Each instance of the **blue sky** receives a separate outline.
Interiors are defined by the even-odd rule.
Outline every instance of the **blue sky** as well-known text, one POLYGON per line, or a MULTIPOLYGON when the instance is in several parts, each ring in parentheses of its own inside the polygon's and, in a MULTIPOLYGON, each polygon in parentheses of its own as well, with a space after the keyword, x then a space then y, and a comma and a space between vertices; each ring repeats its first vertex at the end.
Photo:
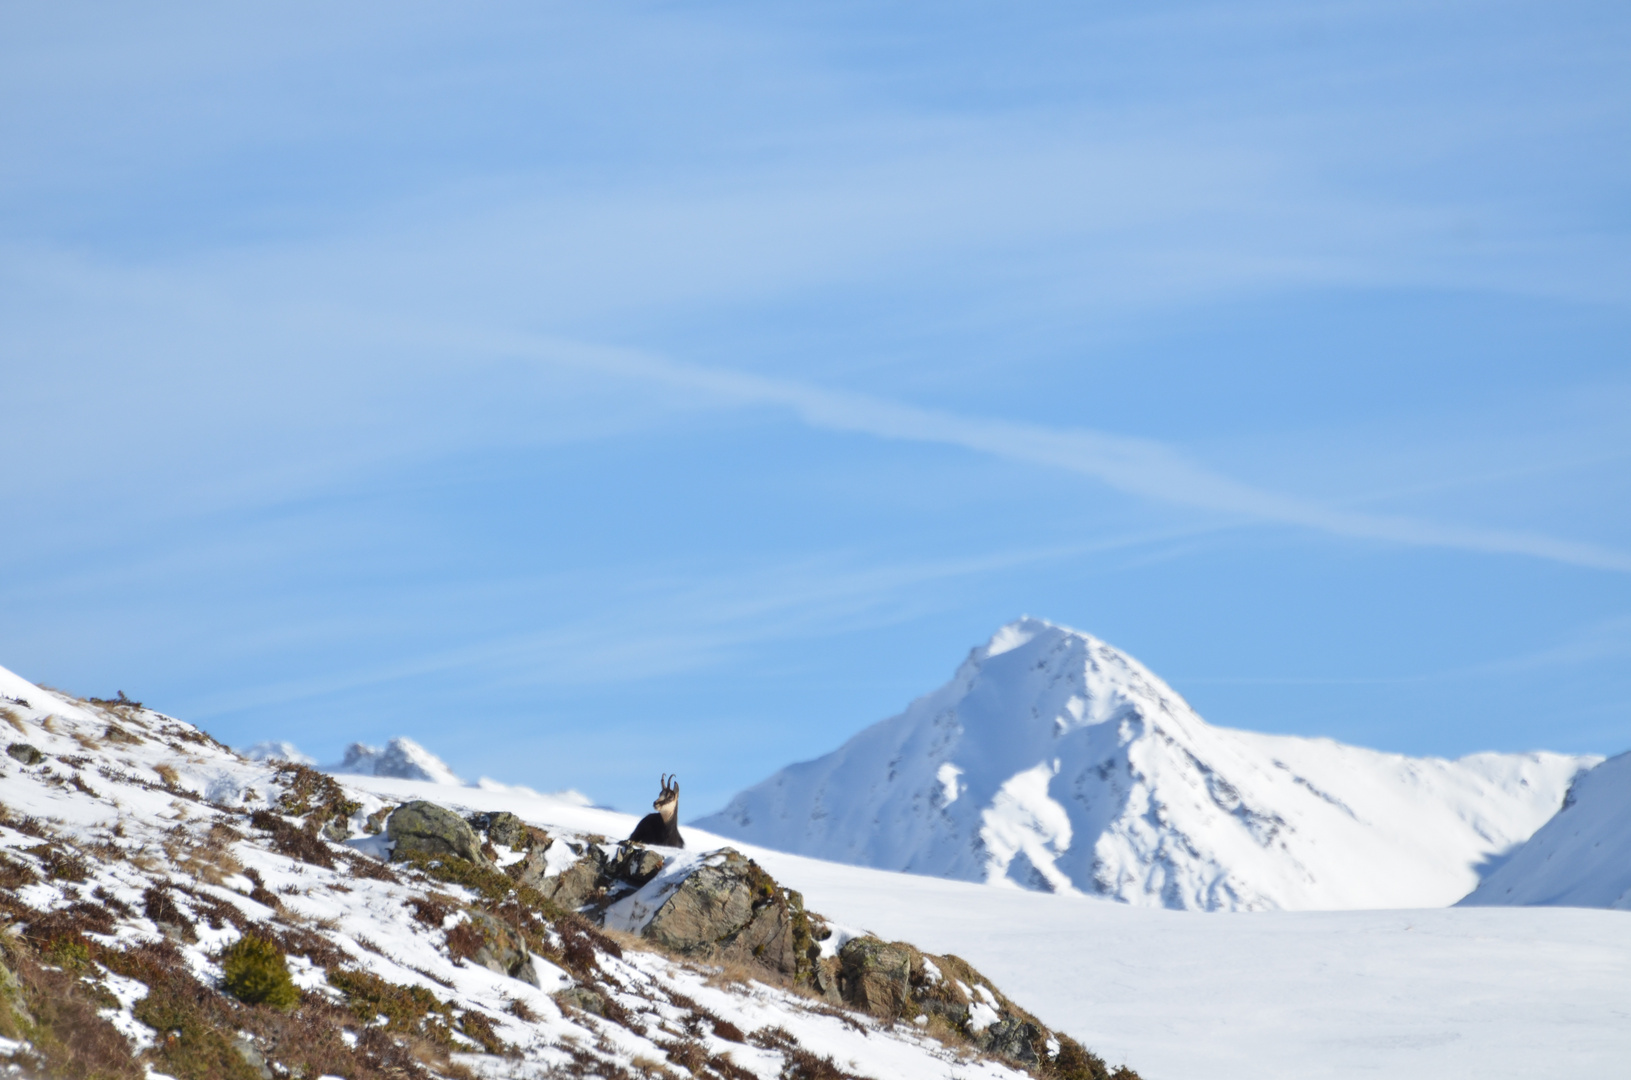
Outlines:
POLYGON ((1631 10, 1621 3, 550 5, 0 5, 0 371, 4 377, 0 664, 85 695, 124 690, 237 744, 278 736, 330 759, 351 739, 418 738, 463 772, 639 807, 661 771, 679 772, 694 815, 784 763, 817 755, 943 681, 970 647, 1022 612, 1088 629, 1143 659, 1216 724, 1330 737, 1407 753, 1631 748, 1631 10))

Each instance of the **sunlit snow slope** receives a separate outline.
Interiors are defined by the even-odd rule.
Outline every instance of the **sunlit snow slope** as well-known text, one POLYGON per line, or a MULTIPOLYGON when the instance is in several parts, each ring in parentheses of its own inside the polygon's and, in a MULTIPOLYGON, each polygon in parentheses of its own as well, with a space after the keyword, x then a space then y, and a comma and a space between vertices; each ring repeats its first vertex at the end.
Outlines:
POLYGON ((697 825, 770 848, 874 867, 1053 891, 1098 894, 1132 904, 1202 910, 1389 908, 1451 905, 1479 884, 1479 867, 1526 839, 1557 811, 1574 776, 1601 759, 1544 753, 1474 755, 1454 761, 1382 753, 1318 739, 1265 735, 1209 726, 1179 695, 1130 656, 1082 632, 1028 617, 1007 625, 969 655, 950 682, 822 758, 783 769, 697 825))
MULTIPOLYGON (((741 849, 779 879, 798 886, 810 907, 843 925, 957 954, 971 961, 1022 1002, 1115 1062, 1127 1061, 1152 1080, 1364 1080, 1440 1080, 1445 1077, 1524 1080, 1566 1069, 1573 1078, 1619 1078, 1631 1056, 1631 1032, 1622 1003, 1631 999, 1631 916, 1611 911, 1523 908, 1215 914, 1160 910, 848 866, 743 845, 741 849)), ((430 797, 467 810, 508 810, 545 827, 626 836, 638 818, 501 785, 455 789, 389 778, 347 777, 345 782, 393 801, 430 797)), ((687 826, 687 851, 714 848, 722 839, 687 826)))
POLYGON ((1575 781, 1564 808, 1462 902, 1468 905, 1551 905, 1613 908, 1631 910, 1631 752, 1607 760, 1575 781))

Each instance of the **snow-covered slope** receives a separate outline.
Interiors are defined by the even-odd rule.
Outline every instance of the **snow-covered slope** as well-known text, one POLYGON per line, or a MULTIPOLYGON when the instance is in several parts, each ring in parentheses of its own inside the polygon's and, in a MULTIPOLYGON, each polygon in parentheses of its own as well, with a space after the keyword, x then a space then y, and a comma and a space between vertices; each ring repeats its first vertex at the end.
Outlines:
POLYGON ((1576 774, 1601 759, 1547 753, 1474 755, 1454 761, 1380 753, 1327 740, 1257 734, 1208 726, 1175 692, 1134 659, 1090 635, 1035 619, 1020 619, 971 652, 950 682, 822 758, 783 769, 698 824, 725 836, 781 850, 873 867, 1061 892, 1077 891, 1139 905, 1202 910, 1389 908, 1451 905, 1479 884, 1479 866, 1526 839, 1556 811, 1576 774))
MULTIPOLYGON (((1152 1080, 1368 1080, 1440 1080, 1445 1077, 1520 1080, 1555 1074, 1564 1062, 1572 1077, 1619 1080, 1631 1055, 1631 1031, 1622 1004, 1631 999, 1631 917, 1619 912, 1548 908, 1510 908, 1197 914, 869 869, 736 844, 778 879, 800 887, 809 906, 846 925, 963 956, 1019 1000, 1114 1062, 1126 1061, 1152 1080)), ((626 836, 638 818, 513 788, 447 789, 384 777, 347 780, 391 801, 440 797, 465 810, 509 811, 545 827, 626 836)), ((713 848, 725 839, 688 825, 687 850, 713 848)))
POLYGON ((1478 888, 1461 902, 1466 905, 1560 905, 1631 910, 1631 752, 1609 759, 1576 779, 1562 809, 1481 883, 1478 888))
MULTIPOLYGON (((546 851, 552 874, 557 846, 581 862, 604 841, 552 821, 548 835, 519 829, 520 850, 489 836, 481 864, 448 858, 383 864, 358 852, 389 847, 377 834, 350 846, 337 840, 385 820, 397 802, 288 762, 250 762, 190 726, 130 702, 83 701, 37 687, 0 668, 0 916, 0 1075, 55 1080, 267 1080, 299 1076, 359 1080, 525 1080, 562 1076, 635 1080, 1027 1080, 1019 1064, 939 1039, 929 1029, 846 1009, 782 982, 670 955, 627 933, 619 943, 495 869, 546 851), (261 961, 233 986, 233 952, 245 938, 259 938, 261 961), (286 1000, 257 1000, 286 966, 286 1000)), ((357 779, 420 789, 420 798, 524 799, 529 807, 580 818, 597 813, 571 799, 372 776, 357 779)), ((657 859, 668 882, 710 860, 694 848, 657 859)))

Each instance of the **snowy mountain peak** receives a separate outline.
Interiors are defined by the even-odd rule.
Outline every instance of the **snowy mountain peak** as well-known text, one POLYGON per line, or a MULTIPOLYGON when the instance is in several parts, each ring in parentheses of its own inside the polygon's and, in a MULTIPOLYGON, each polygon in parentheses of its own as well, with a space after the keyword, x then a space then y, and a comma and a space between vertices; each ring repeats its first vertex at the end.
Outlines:
POLYGON ((316 764, 316 760, 302 752, 291 742, 279 740, 265 740, 257 743, 240 751, 241 755, 250 761, 284 761, 311 766, 316 764))
POLYGON ((418 743, 405 737, 397 737, 389 740, 383 749, 360 743, 351 743, 340 764, 324 767, 324 772, 369 775, 460 786, 464 782, 441 759, 418 743))
POLYGON ((1478 885, 1478 866, 1525 839, 1556 811, 1574 775, 1599 760, 1551 754, 1477 755, 1457 761, 1407 758, 1316 740, 1214 728, 1138 660, 1088 634, 1032 617, 1008 623, 968 655, 950 682, 818 760, 787 767, 697 825, 764 846, 871 866, 1052 891, 1090 893, 1136 904, 1209 910, 1230 909, 1436 906, 1452 903, 1478 885))

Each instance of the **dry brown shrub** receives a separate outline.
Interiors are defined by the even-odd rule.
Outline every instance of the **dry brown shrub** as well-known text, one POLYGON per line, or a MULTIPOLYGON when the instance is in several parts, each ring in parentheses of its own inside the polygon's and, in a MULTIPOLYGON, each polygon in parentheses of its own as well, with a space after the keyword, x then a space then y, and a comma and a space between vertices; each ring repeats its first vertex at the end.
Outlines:
POLYGON ((781 1080, 863 1080, 839 1067, 830 1056, 820 1056, 801 1048, 784 1051, 784 1064, 781 1074, 781 1080))
POLYGON ((468 960, 474 957, 486 944, 485 936, 469 921, 459 924, 446 932, 446 944, 449 954, 457 959, 468 960))
POLYGON ((3 719, 20 733, 27 734, 28 730, 22 716, 10 707, 0 707, 0 719, 3 719))
POLYGON ((319 837, 314 829, 297 828, 285 818, 274 812, 262 809, 254 811, 250 819, 252 826, 272 832, 272 846, 280 853, 299 860, 328 869, 335 868, 335 859, 329 845, 319 837))
POLYGON ((174 766, 166 762, 153 766, 153 770, 161 779, 166 787, 179 787, 180 775, 174 766))
POLYGON ((440 929, 447 918, 455 910, 455 902, 449 897, 439 894, 432 894, 427 896, 411 898, 408 902, 415 920, 432 929, 440 929))
POLYGON ((25 863, 12 861, 0 854, 0 889, 15 890, 37 882, 40 878, 33 867, 25 863))
POLYGON ((7 946, 4 958, 16 977, 22 1011, 21 1015, 11 1009, 0 1009, 0 1033, 10 1038, 25 1039, 34 1046, 36 1063, 40 1075, 88 1080, 139 1080, 146 1072, 135 1061, 128 1043, 106 1019, 99 1015, 99 1006, 78 974, 64 970, 51 970, 39 964, 30 951, 16 943, 7 946))
POLYGON ((252 868, 244 871, 244 876, 251 882, 252 888, 248 898, 274 910, 281 910, 282 902, 276 895, 266 888, 263 879, 258 871, 252 868))

